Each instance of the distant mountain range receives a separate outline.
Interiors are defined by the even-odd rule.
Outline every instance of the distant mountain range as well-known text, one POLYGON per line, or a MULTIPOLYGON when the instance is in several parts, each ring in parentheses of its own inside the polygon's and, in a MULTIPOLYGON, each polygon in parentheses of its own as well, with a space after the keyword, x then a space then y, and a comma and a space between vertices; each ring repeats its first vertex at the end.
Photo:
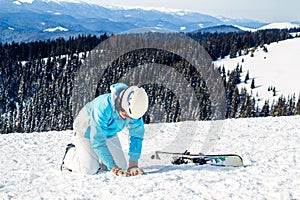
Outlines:
POLYGON ((153 30, 176 31, 186 32, 199 31, 219 32, 240 31, 241 27, 255 29, 263 26, 267 24, 258 21, 223 18, 219 18, 208 15, 187 11, 181 11, 165 12, 157 10, 147 10, 139 8, 132 9, 116 8, 110 8, 98 5, 90 4, 82 2, 61 2, 46 0, 20 1, 22 0, 0 0, 0 43, 16 41, 14 42, 22 42, 51 39, 59 37, 63 37, 76 36, 80 34, 90 34, 115 33, 115 34, 134 30, 134 29, 141 30, 145 28, 153 30))

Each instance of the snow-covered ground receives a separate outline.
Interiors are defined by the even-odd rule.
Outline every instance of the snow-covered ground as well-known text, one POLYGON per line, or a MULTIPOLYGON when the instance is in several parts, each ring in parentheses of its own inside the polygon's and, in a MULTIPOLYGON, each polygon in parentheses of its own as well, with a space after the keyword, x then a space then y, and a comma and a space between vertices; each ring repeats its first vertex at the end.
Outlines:
MULTIPOLYGON (((135 177, 117 177, 109 172, 92 175, 86 175, 59 170, 61 160, 67 143, 71 140, 72 131, 32 133, 0 135, 0 199, 145 199, 300 199, 300 115, 291 117, 232 119, 226 120, 219 124, 223 127, 218 135, 219 139, 216 144, 211 146, 209 153, 236 153, 243 156, 245 167, 233 168, 227 168, 208 166, 172 166, 164 161, 160 164, 154 164, 149 155, 156 150, 167 150, 169 143, 174 142, 174 138, 179 134, 191 137, 189 146, 194 154, 204 147, 204 142, 211 124, 210 122, 188 122, 165 124, 152 124, 146 126, 146 134, 141 165, 148 174, 135 177), (186 134, 182 134, 183 129, 186 134)), ((121 132, 120 137, 126 150, 128 143, 126 132, 121 132)))
POLYGON ((251 53, 233 59, 227 58, 216 61, 216 66, 224 66, 226 70, 231 70, 236 69, 237 65, 242 66, 243 71, 241 79, 242 83, 239 84, 239 88, 246 87, 249 93, 251 91, 250 85, 253 78, 254 78, 256 88, 252 90, 253 95, 256 99, 260 99, 259 106, 263 106, 265 100, 269 99, 271 103, 283 94, 286 97, 295 94, 297 100, 300 90, 300 80, 299 76, 300 72, 300 60, 298 55, 300 55, 300 38, 294 38, 292 39, 286 40, 265 45, 268 52, 263 51, 263 48, 259 48, 253 53, 254 57, 251 57, 251 53), (277 96, 273 97, 273 92, 268 90, 269 87, 275 87, 277 96), (245 85, 244 81, 248 70, 249 72, 250 79, 245 85))

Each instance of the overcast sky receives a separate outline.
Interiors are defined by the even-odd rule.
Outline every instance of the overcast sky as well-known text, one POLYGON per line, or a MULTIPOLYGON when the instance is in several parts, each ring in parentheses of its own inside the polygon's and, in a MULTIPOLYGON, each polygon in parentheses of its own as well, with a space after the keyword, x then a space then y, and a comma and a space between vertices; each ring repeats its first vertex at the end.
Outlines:
POLYGON ((160 7, 181 9, 185 9, 199 12, 205 14, 209 14, 215 16, 222 16, 232 18, 240 18, 253 19, 262 21, 267 22, 283 22, 300 21, 300 0, 82 0, 87 2, 100 3, 106 5, 120 5, 127 6, 160 7))

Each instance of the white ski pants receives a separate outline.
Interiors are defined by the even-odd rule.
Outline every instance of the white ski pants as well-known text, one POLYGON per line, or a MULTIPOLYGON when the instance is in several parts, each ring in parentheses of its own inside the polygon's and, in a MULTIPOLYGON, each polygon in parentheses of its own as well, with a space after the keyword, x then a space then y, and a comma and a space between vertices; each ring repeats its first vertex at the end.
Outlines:
MULTIPOLYGON (((75 131, 75 134, 73 138, 73 143, 76 147, 69 149, 64 160, 64 167, 73 171, 79 172, 87 174, 96 174, 99 169, 105 170, 106 168, 99 159, 95 152, 92 148, 90 140, 86 138, 84 138, 84 134, 86 130, 90 124, 90 118, 85 107, 79 112, 79 113, 75 120, 74 119, 73 127, 75 131)), ((122 148, 118 135, 114 135, 116 136, 107 139, 106 144, 108 148, 111 153, 116 165, 125 170, 126 170, 127 166, 126 160, 122 148)))

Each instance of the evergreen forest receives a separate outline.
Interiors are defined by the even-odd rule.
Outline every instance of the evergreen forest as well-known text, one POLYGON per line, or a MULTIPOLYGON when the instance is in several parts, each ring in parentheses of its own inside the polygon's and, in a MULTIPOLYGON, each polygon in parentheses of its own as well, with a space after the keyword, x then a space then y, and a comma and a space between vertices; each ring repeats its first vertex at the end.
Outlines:
MULTIPOLYGON (((97 36, 93 35, 82 35, 66 38, 59 38, 52 40, 23 43, 10 43, 0 44, 0 102, 0 134, 19 132, 38 132, 54 130, 63 130, 72 129, 73 117, 72 109, 76 109, 72 103, 72 95, 76 74, 82 65, 84 59, 98 44, 106 40, 111 36, 107 34, 97 36)), ((192 65, 178 55, 168 51, 153 49, 141 49, 124 54, 107 67, 105 79, 99 80, 96 91, 91 95, 95 97, 101 94, 109 92, 109 86, 119 80, 121 74, 134 66, 149 63, 155 63, 174 67, 178 71, 182 73, 197 95, 199 102, 198 108, 194 113, 198 120, 211 120, 211 101, 207 86, 200 74, 196 73, 192 65)), ((246 80, 241 80, 242 66, 236 66, 235 70, 227 71, 222 66, 216 69, 222 80, 226 97, 226 118, 237 118, 300 115, 300 101, 299 94, 293 94, 287 97, 283 96, 279 97, 277 101, 271 102, 266 100, 263 107, 259 108, 253 95, 243 87, 240 91, 236 85, 246 80)), ((277 30, 263 30, 254 32, 206 33, 196 32, 186 34, 202 45, 209 54, 213 60, 229 56, 233 58, 240 55, 251 54, 251 49, 262 47, 267 51, 267 44, 291 38, 290 32, 295 32, 300 30, 277 30)), ((145 123, 166 122, 177 122, 182 120, 182 109, 177 96, 169 88, 154 84, 143 85, 149 96, 150 107, 144 118, 145 123), (166 114, 160 119, 155 118, 155 110, 150 108, 157 105, 163 108, 166 114)), ((277 95, 275 87, 269 87, 270 91, 277 95)), ((251 84, 251 88, 256 88, 254 78, 251 84)))

